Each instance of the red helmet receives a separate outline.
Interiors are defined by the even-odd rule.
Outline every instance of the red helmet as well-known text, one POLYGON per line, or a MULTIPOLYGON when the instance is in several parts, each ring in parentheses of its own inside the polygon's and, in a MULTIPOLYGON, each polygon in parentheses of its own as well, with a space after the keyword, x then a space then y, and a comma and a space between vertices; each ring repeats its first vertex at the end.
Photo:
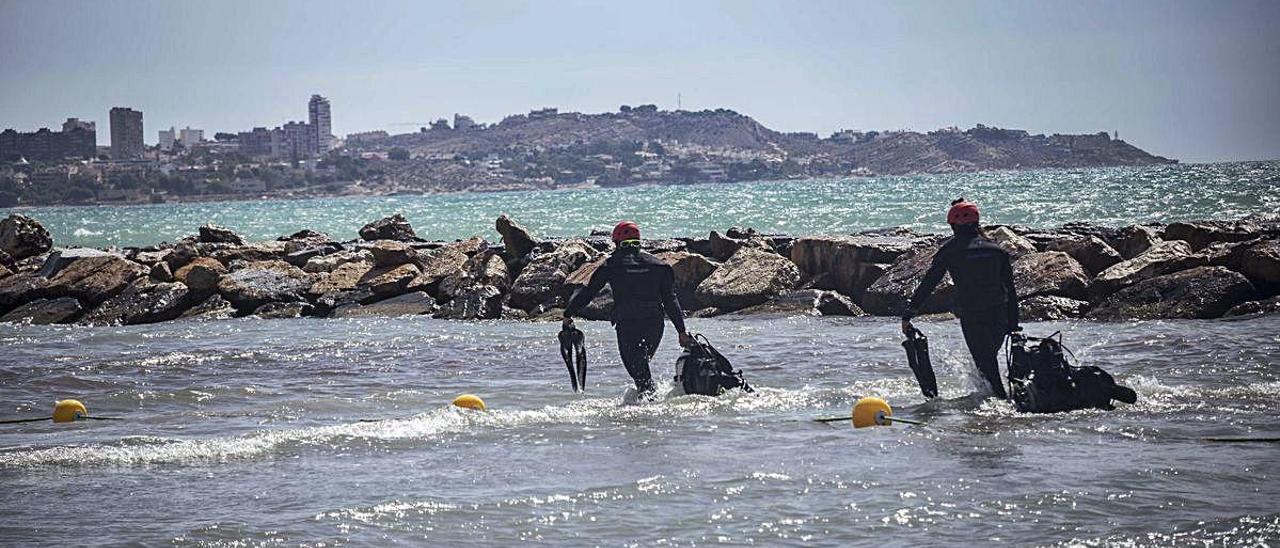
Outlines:
POLYGON ((947 216, 947 223, 953 225, 962 225, 975 224, 979 222, 979 211, 976 205, 961 198, 952 204, 947 216))
POLYGON ((636 240, 640 239, 640 231, 639 227, 635 222, 629 221, 623 221, 616 225, 612 232, 612 239, 615 243, 627 240, 636 240))

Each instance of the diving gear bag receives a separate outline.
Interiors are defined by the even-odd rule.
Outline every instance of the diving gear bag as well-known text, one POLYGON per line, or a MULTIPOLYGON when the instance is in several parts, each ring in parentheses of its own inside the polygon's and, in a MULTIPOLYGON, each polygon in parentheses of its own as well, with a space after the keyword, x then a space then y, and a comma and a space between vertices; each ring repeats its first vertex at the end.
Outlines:
POLYGON ((909 366, 910 366, 923 394, 927 398, 933 398, 937 396, 938 392, 936 377, 932 367, 929 355, 928 340, 919 329, 912 328, 906 339, 902 344, 906 351, 909 366))
POLYGON ((571 382, 574 392, 585 392, 586 385, 585 383, 587 364, 583 332, 575 327, 571 326, 565 326, 558 335, 560 346, 560 353, 570 374, 571 382))
POLYGON ((1117 384, 1112 376, 1100 368, 1091 366, 1083 367, 1070 365, 1064 353, 1071 353, 1062 343, 1061 332, 1042 338, 1027 337, 1017 333, 1011 335, 1008 364, 1009 395, 1018 411, 1032 413, 1051 413, 1091 408, 1107 410, 1115 409, 1110 403, 1113 399, 1128 403, 1135 403, 1138 395, 1131 389, 1117 384))
POLYGON ((676 374, 674 379, 682 388, 684 393, 716 396, 733 389, 740 389, 746 392, 755 392, 743 378, 741 371, 735 371, 729 361, 711 345, 703 335, 695 335, 695 343, 686 349, 676 361, 676 374))

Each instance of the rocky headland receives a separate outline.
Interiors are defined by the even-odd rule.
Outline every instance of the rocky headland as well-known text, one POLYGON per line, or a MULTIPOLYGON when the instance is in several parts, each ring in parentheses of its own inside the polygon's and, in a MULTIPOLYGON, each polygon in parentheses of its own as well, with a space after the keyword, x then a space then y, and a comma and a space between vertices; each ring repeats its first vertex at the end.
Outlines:
MULTIPOLYGON (((178 243, 116 249, 56 248, 47 230, 30 217, 14 214, 0 221, 0 321, 39 324, 113 325, 252 316, 267 318, 425 315, 460 320, 557 318, 568 296, 585 284, 613 246, 603 233, 574 238, 539 238, 505 215, 497 218, 498 243, 479 237, 449 242, 421 239, 402 215, 393 215, 364 225, 357 239, 343 241, 308 229, 270 241, 248 242, 231 230, 208 224, 178 243)), ((988 226, 985 231, 1011 253, 1023 317, 1026 321, 1080 318, 1102 321, 1142 319, 1200 319, 1275 313, 1280 309, 1280 217, 1117 227, 1071 224, 1048 231, 1014 226, 988 226)), ((644 247, 675 268, 679 300, 689 315, 899 315, 944 237, 898 228, 843 235, 797 236, 762 234, 750 229, 732 228, 703 237, 645 240, 644 247)), ((953 285, 945 278, 923 312, 946 315, 953 305, 953 285)), ((612 297, 606 289, 584 312, 589 319, 607 319, 612 297)))

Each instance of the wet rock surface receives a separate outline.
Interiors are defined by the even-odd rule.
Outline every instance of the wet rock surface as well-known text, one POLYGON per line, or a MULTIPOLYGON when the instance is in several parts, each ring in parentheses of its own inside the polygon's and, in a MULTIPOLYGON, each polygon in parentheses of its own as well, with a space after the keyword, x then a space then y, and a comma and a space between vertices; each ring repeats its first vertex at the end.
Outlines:
POLYGON ((379 240, 412 241, 417 240, 417 236, 411 225, 402 214, 398 213, 367 224, 359 230, 359 235, 363 240, 370 241, 379 240))
POLYGON ((79 318, 84 313, 84 308, 78 300, 72 297, 62 297, 54 299, 38 299, 25 304, 0 317, 0 322, 9 322, 28 323, 34 325, 46 325, 70 323, 79 318))
POLYGON ((799 283, 801 276, 799 268, 786 257, 754 247, 742 247, 704 280, 696 289, 695 296, 699 302, 726 311, 733 311, 763 303, 787 290, 794 289, 799 283))
POLYGON ((1141 320, 1175 318, 1200 319, 1221 317, 1226 312, 1254 295, 1254 287, 1244 276, 1223 267, 1198 267, 1148 279, 1115 293, 1089 314, 1091 318, 1109 320, 1137 319, 1141 320))

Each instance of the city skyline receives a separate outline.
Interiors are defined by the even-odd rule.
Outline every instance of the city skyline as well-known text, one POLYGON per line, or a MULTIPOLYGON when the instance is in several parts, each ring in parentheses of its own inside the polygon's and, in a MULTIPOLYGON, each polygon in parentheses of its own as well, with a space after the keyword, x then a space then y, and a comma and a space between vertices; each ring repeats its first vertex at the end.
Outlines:
POLYGON ((674 110, 679 95, 686 110, 729 107, 778 130, 828 133, 841 129, 928 129, 986 124, 1045 133, 1118 132, 1120 137, 1153 152, 1190 161, 1280 158, 1280 72, 1271 67, 1280 55, 1280 39, 1270 30, 1280 18, 1280 5, 1268 2, 1196 3, 896 3, 814 3, 795 8, 772 2, 602 5, 573 3, 381 4, 375 9, 330 2, 220 5, 131 3, 108 5, 56 2, 0 4, 0 45, 9 53, 0 59, 1 125, 29 132, 72 116, 104 124, 110 107, 124 105, 147 112, 147 127, 196 127, 212 134, 302 120, 297 99, 319 92, 342 107, 331 123, 334 135, 381 129, 400 134, 458 112, 485 123, 545 106, 586 113, 615 111, 621 104, 651 103, 674 110))

